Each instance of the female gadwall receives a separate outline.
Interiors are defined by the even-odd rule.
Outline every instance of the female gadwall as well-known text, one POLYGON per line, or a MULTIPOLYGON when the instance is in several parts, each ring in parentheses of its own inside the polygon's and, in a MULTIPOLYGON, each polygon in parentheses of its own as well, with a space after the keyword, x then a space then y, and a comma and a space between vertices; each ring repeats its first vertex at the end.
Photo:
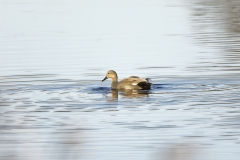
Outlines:
POLYGON ((149 78, 140 78, 136 76, 132 76, 124 79, 119 82, 118 83, 118 78, 117 73, 113 70, 109 70, 106 75, 102 82, 107 79, 109 78, 113 79, 112 80, 111 88, 114 89, 123 89, 140 90, 149 90, 151 86, 151 83, 149 82, 149 78))

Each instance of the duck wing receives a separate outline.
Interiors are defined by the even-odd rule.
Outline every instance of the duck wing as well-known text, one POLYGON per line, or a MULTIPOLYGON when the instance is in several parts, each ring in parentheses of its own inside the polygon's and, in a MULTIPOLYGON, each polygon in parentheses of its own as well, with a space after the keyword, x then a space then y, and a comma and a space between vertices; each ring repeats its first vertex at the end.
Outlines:
POLYGON ((150 89, 151 83, 149 82, 149 78, 140 78, 136 76, 132 76, 128 78, 126 78, 120 81, 118 85, 121 86, 129 86, 129 85, 133 87, 135 89, 150 89))

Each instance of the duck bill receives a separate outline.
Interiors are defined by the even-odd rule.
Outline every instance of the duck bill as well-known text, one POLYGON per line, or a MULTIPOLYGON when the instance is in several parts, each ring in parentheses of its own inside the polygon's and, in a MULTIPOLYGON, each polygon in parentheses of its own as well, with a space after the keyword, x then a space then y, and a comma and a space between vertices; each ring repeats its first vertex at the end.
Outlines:
POLYGON ((106 80, 107 79, 109 78, 105 77, 102 81, 102 82, 106 80))

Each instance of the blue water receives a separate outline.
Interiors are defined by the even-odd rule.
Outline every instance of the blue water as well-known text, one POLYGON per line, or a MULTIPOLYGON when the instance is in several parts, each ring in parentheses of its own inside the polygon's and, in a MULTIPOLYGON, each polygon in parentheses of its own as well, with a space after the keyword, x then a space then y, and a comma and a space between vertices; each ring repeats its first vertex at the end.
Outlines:
POLYGON ((130 159, 153 160, 157 159, 168 160, 203 160, 221 159, 238 160, 240 144, 239 138, 240 134, 239 126, 240 110, 239 58, 238 1, 219 2, 198 0, 193 2, 184 0, 159 1, 155 0, 147 1, 75 1, 31 1, 27 0, 21 1, 0 1, 0 116, 0 159, 98 159, 130 159), (109 69, 114 69, 118 74, 119 80, 131 76, 137 76, 151 78, 153 83, 151 91, 129 91, 125 92, 110 90, 110 80, 101 82, 109 69))

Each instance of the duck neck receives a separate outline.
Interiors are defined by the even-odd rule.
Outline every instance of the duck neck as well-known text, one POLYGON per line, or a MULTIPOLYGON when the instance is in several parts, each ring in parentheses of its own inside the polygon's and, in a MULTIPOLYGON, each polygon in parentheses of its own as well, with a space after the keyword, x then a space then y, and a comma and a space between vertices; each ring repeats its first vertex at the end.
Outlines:
POLYGON ((112 89, 116 89, 118 81, 118 77, 117 76, 113 78, 112 79, 112 84, 111 85, 112 89))

